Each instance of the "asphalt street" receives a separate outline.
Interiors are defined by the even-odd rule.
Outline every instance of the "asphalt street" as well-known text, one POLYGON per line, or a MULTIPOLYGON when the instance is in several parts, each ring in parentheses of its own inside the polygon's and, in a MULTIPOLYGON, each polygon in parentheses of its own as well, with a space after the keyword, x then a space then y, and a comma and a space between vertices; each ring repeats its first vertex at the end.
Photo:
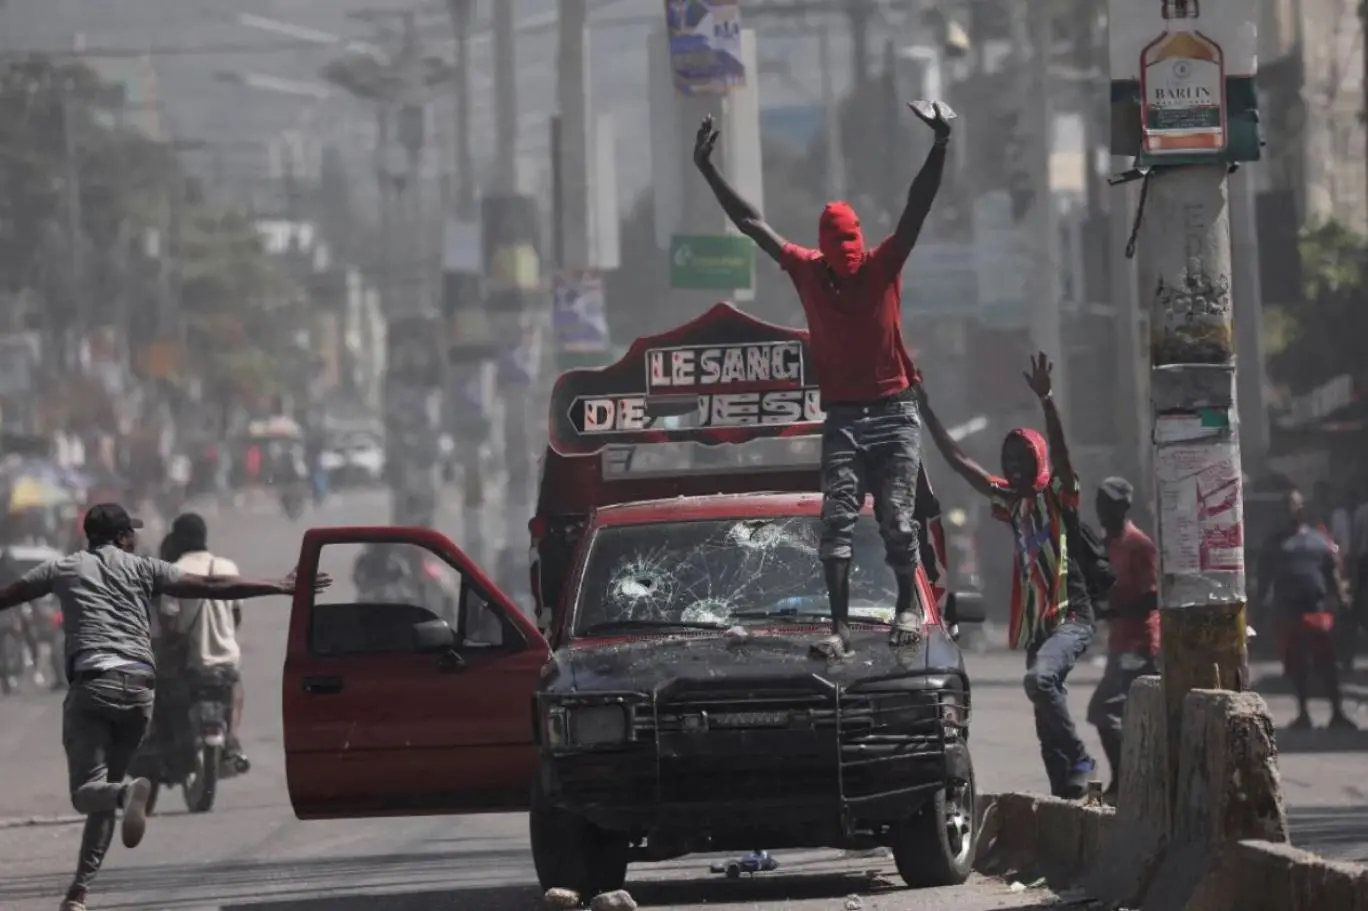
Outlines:
MULTIPOLYGON (((223 783, 216 809, 209 815, 186 815, 178 793, 165 793, 142 846, 133 853, 115 846, 92 896, 92 909, 218 909, 238 911, 427 911, 431 909, 522 910, 534 907, 538 895, 521 814, 307 824, 294 819, 285 787, 279 703, 288 603, 278 598, 249 603, 243 629, 247 698, 243 740, 255 766, 247 776, 223 783)), ((733 883, 707 873, 708 858, 692 857, 668 864, 632 868, 628 888, 643 906, 666 909, 835 909, 860 907, 874 911, 981 911, 1039 907, 1048 896, 1010 893, 1003 884, 977 880, 959 889, 912 892, 901 888, 890 859, 845 859, 835 852, 785 852, 780 872, 733 883)), ((0 906, 10 911, 54 910, 66 886, 77 847, 80 827, 70 822, 60 738, 60 695, 37 691, 0 701, 0 906)), ((1334 739, 1322 732, 1281 739, 1283 780, 1297 844, 1334 857, 1368 863, 1368 786, 1362 782, 1368 736, 1334 739)), ((973 752, 982 790, 1041 790, 1043 779, 1031 717, 1020 687, 1021 657, 996 650, 970 657, 974 680, 973 752)), ((210 517, 211 548, 236 560, 245 574, 278 575, 292 567, 301 531, 309 524, 382 524, 389 510, 379 492, 341 495, 297 524, 288 523, 268 501, 251 502, 210 517)), ((1080 666, 1070 697, 1080 721, 1099 669, 1080 666)), ((1294 715, 1288 697, 1275 695, 1269 700, 1280 724, 1294 715)), ((445 509, 442 529, 461 539, 460 520, 445 509)), ((502 529, 504 519, 491 510, 481 526, 502 529)))

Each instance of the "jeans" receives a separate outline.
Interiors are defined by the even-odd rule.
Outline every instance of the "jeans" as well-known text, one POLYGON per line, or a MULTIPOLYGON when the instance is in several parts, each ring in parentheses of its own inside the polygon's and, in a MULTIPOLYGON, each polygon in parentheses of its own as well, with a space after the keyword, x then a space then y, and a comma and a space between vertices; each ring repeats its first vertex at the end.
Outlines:
POLYGON ((1131 686, 1138 677, 1158 674, 1155 656, 1139 653, 1114 653, 1108 655, 1105 671, 1088 706, 1087 719, 1097 730, 1112 772, 1112 785, 1119 785, 1121 760, 1124 710, 1131 686))
POLYGON ((873 495, 875 514, 885 546, 887 562, 898 575, 913 576, 920 561, 918 521, 914 518, 920 458, 920 414, 915 400, 898 396, 866 405, 833 405, 827 409, 822 440, 821 473, 823 497, 820 555, 823 560, 851 560, 853 533, 867 493, 873 495))
POLYGON ((154 699, 154 683, 150 676, 112 671, 93 678, 74 680, 65 698, 63 717, 63 743, 67 758, 71 799, 76 812, 87 816, 72 891, 86 891, 99 870, 113 838, 116 812, 121 806, 126 789, 125 775, 150 721, 154 699))
POLYGON ((1033 706, 1037 734, 1052 793, 1058 796, 1064 791, 1072 774, 1093 767, 1093 762, 1074 725, 1067 702, 1066 678, 1091 644, 1095 631, 1093 625, 1069 618, 1052 632, 1031 646, 1027 651, 1024 689, 1033 706))

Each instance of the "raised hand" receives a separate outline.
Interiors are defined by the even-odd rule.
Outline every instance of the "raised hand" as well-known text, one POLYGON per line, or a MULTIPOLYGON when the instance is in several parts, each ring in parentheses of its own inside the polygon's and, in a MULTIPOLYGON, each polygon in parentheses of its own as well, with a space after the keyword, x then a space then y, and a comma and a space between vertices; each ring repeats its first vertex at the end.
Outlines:
POLYGON ((1053 364, 1044 352, 1040 352, 1031 358, 1031 371, 1022 373, 1028 385, 1037 396, 1042 399, 1048 398, 1052 391, 1052 376, 1053 364))
POLYGON ((710 114, 704 118, 697 130, 693 152, 693 159, 696 166, 701 168, 710 163, 710 156, 720 136, 720 132, 716 127, 710 114))
POLYGON ((924 123, 931 127, 937 139, 949 138, 951 132, 951 122, 957 116, 947 103, 940 101, 933 101, 920 100, 907 103, 908 108, 924 123))

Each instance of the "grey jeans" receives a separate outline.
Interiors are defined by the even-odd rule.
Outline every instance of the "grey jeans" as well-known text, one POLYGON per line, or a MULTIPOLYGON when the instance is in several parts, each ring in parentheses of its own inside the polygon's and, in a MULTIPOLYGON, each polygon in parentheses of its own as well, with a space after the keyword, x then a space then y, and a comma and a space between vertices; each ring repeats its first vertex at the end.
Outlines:
POLYGON ((826 412, 822 441, 821 474, 823 497, 820 554, 822 559, 851 559, 854 530, 867 493, 873 496, 875 514, 885 546, 887 563, 900 575, 912 575, 920 561, 919 526, 914 514, 920 461, 920 412, 914 399, 900 396, 865 405, 831 405, 826 412))
POLYGON ((1087 712, 1087 720, 1096 727, 1105 753, 1111 767, 1113 784, 1119 784, 1121 759, 1124 710, 1131 686, 1138 677, 1159 674, 1155 656, 1140 654, 1114 654, 1109 654, 1104 674, 1090 701, 1087 712))
POLYGON ((113 838, 116 815, 127 787, 124 778, 151 719, 154 700, 154 681, 150 674, 134 674, 112 671, 93 678, 74 680, 65 698, 63 718, 63 743, 67 758, 71 801, 76 811, 87 816, 81 844, 76 874, 72 886, 73 891, 85 891, 99 870, 113 838))

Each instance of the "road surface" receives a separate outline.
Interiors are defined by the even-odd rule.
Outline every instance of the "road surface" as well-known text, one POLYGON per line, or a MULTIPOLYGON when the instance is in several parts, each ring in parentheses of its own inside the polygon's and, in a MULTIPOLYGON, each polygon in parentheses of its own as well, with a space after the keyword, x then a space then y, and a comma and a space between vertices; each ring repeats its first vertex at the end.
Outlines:
MULTIPOLYGON (((165 793, 142 846, 132 853, 115 844, 92 897, 92 909, 218 909, 238 911, 424 911, 439 909, 527 911, 537 898, 523 815, 312 823, 294 820, 285 787, 279 705, 287 604, 282 598, 249 603, 243 633, 247 690, 244 741, 255 766, 249 776, 224 782, 213 814, 194 816, 182 813, 179 793, 165 793)), ((708 857, 633 868, 627 887, 645 908, 723 910, 765 908, 811 911, 845 908, 851 894, 869 911, 977 911, 1035 908, 1046 896, 1010 893, 1002 884, 977 880, 959 889, 913 892, 901 889, 890 859, 843 859, 833 852, 782 852, 783 874, 730 883, 707 874, 708 857)), ((0 701, 0 821, 0 906, 10 911, 52 911, 68 881, 80 827, 55 819, 40 825, 14 825, 23 818, 70 815, 60 743, 60 695, 35 693, 0 701)), ((1340 743, 1343 752, 1309 752, 1302 748, 1328 746, 1321 738, 1284 745, 1283 777, 1299 844, 1341 858, 1368 861, 1368 799, 1362 779, 1366 741, 1340 743)), ((974 756, 984 790, 1040 790, 1043 781, 1031 719, 1020 685, 1020 656, 992 652, 971 657, 974 680, 974 756)), ((382 521, 388 510, 378 492, 343 494, 296 527, 284 521, 267 502, 210 517, 211 547, 237 560, 245 573, 275 575, 290 569, 302 524, 363 524, 382 521)), ((1098 669, 1081 667, 1070 698, 1080 719, 1098 669)), ((1293 710, 1285 696, 1270 699, 1280 722, 1289 721, 1293 710)))

